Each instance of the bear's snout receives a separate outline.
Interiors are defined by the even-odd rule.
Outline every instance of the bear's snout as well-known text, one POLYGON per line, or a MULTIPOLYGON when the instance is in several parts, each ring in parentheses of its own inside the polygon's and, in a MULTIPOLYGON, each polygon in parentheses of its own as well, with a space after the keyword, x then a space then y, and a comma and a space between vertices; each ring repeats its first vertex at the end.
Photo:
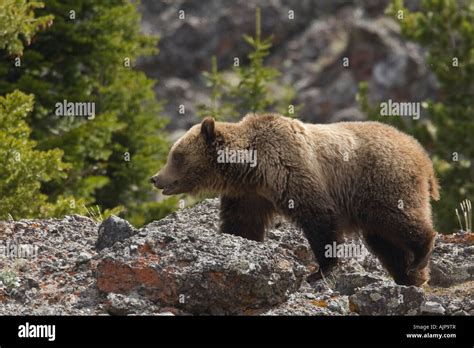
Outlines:
POLYGON ((164 185, 162 183, 162 179, 161 181, 158 175, 156 175, 150 178, 150 182, 156 187, 160 189, 162 189, 164 185))
POLYGON ((179 189, 177 180, 170 180, 160 174, 158 174, 150 178, 150 182, 157 188, 163 190, 163 194, 167 195, 174 194, 177 189, 179 189))

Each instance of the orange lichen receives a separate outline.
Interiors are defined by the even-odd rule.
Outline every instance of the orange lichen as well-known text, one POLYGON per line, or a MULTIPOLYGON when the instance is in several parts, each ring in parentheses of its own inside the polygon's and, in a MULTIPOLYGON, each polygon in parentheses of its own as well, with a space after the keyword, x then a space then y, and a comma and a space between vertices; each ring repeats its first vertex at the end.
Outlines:
POLYGON ((447 243, 454 243, 459 244, 474 245, 474 233, 464 233, 464 234, 444 235, 441 236, 442 240, 447 243))
POLYGON ((137 261, 132 265, 123 264, 119 262, 111 260, 104 260, 98 267, 98 273, 97 286, 99 290, 106 292, 110 292, 127 294, 136 289, 140 288, 144 288, 149 295, 151 299, 161 300, 165 303, 175 304, 178 300, 179 293, 175 279, 171 279, 168 274, 156 270, 148 266, 143 262, 137 261))
POLYGON ((151 247, 148 243, 146 243, 144 244, 139 246, 138 249, 139 253, 144 254, 154 254, 154 252, 151 247))
POLYGON ((357 312, 355 313, 359 312, 359 307, 358 309, 357 303, 356 305, 353 301, 349 301, 349 308, 350 312, 357 312))
POLYGON ((326 308, 328 305, 327 301, 323 300, 312 300, 311 302, 314 306, 326 308))

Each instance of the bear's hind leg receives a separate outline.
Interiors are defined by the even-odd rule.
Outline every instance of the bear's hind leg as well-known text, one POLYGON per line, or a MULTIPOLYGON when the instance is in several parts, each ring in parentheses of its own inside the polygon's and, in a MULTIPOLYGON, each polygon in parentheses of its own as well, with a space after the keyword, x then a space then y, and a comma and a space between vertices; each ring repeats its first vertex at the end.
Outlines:
POLYGON ((260 241, 264 241, 266 228, 270 223, 275 210, 272 203, 264 198, 254 195, 236 197, 232 196, 222 196, 220 204, 220 232, 240 236, 251 240, 260 241))

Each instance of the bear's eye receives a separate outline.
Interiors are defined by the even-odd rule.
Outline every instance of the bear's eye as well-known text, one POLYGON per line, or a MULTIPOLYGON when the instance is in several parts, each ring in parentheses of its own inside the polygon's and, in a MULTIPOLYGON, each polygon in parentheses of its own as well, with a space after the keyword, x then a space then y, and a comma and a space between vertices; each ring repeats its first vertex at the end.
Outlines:
POLYGON ((184 159, 184 155, 182 153, 175 152, 172 156, 172 161, 173 163, 178 165, 182 163, 184 159))

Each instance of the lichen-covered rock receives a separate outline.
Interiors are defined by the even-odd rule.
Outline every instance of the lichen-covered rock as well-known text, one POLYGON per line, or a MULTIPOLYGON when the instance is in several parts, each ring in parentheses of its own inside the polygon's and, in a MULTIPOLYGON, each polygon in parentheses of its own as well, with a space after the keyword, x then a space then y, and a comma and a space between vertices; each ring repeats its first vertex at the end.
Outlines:
POLYGON ((97 269, 97 287, 101 292, 125 294, 136 293, 164 306, 177 307, 196 314, 239 314, 248 309, 266 307, 278 304, 286 300, 289 294, 297 290, 306 274, 306 268, 294 258, 284 253, 285 248, 274 242, 261 243, 219 233, 210 226, 203 224, 193 225, 189 219, 203 219, 207 205, 208 212, 216 213, 215 204, 219 203, 214 200, 200 205, 199 210, 203 211, 203 215, 197 213, 194 208, 192 217, 186 217, 187 212, 178 213, 143 228, 138 234, 116 245, 103 255, 97 269))
POLYGON ((474 233, 459 232, 448 236, 439 235, 436 242, 436 246, 433 253, 430 265, 431 273, 430 285, 448 287, 463 282, 474 280, 474 233))
POLYGON ((145 315, 156 314, 160 313, 160 307, 148 300, 135 295, 128 296, 121 294, 109 293, 107 296, 107 301, 105 305, 105 308, 108 313, 112 315, 125 315, 136 314, 145 315))
MULTIPOLYGON (((444 315, 467 315, 472 311, 474 314, 474 281, 468 281, 448 287, 434 287, 432 286, 424 288, 427 301, 439 304, 441 306, 445 309, 444 315)), ((429 305, 430 309, 428 311, 433 307, 429 305)))
POLYGON ((335 290, 345 295, 352 295, 359 288, 361 288, 373 283, 383 281, 387 281, 388 279, 381 276, 365 272, 355 272, 351 273, 339 273, 335 279, 335 290))
POLYGON ((303 283, 303 285, 298 292, 290 295, 287 301, 269 310, 258 314, 262 315, 277 316, 287 316, 291 315, 306 316, 329 316, 350 315, 348 296, 343 296, 329 288, 320 289, 316 290, 307 283, 303 283))
MULTIPOLYGON (((474 315, 474 282, 471 272, 474 256, 472 252, 474 233, 460 233, 438 237, 432 258, 432 283, 422 288, 408 288, 395 285, 374 255, 363 249, 362 257, 344 258, 331 274, 327 274, 325 278, 309 284, 302 279, 317 267, 308 244, 300 229, 285 221, 277 219, 264 243, 251 242, 242 238, 218 233, 218 219, 219 199, 206 200, 151 224, 128 237, 99 252, 95 247, 98 236, 98 224, 89 218, 76 215, 58 219, 28 220, 0 222, 0 247, 14 244, 30 246, 36 251, 32 257, 22 258, 11 256, 0 258, 0 315, 175 315, 232 313, 250 315, 378 315, 441 314, 443 307, 445 315, 474 315), (437 274, 437 265, 450 265, 441 278, 437 274)), ((345 243, 362 243, 356 239, 345 243)))
POLYGON ((96 245, 97 250, 101 250, 108 247, 112 246, 115 242, 121 241, 128 238, 137 233, 136 229, 127 221, 120 218, 116 216, 112 215, 101 223, 99 227, 98 239, 96 245))
POLYGON ((314 272, 317 268, 317 264, 314 255, 308 242, 302 231, 283 219, 279 221, 277 218, 274 228, 267 232, 267 240, 277 243, 280 247, 280 251, 287 256, 295 259, 307 267, 309 272, 314 272))
POLYGON ((355 312, 361 315, 415 315, 420 314, 420 306, 424 303, 425 299, 423 290, 414 286, 399 286, 392 282, 377 282, 362 288, 349 297, 349 303, 351 311, 355 312))
POLYGON ((421 305, 421 314, 426 315, 441 315, 445 314, 446 311, 444 307, 439 303, 431 301, 427 301, 421 305))
POLYGON ((12 222, 0 222, 0 246, 13 245, 25 245, 35 252, 31 255, 20 257, 11 256, 4 258, 0 257, 0 273, 5 273, 19 282, 15 284, 11 283, 3 292, 0 288, 0 315, 95 315, 103 313, 96 291, 92 286, 95 280, 94 274, 96 262, 96 253, 94 245, 97 239, 98 224, 90 218, 72 214, 61 219, 27 220, 12 222))

